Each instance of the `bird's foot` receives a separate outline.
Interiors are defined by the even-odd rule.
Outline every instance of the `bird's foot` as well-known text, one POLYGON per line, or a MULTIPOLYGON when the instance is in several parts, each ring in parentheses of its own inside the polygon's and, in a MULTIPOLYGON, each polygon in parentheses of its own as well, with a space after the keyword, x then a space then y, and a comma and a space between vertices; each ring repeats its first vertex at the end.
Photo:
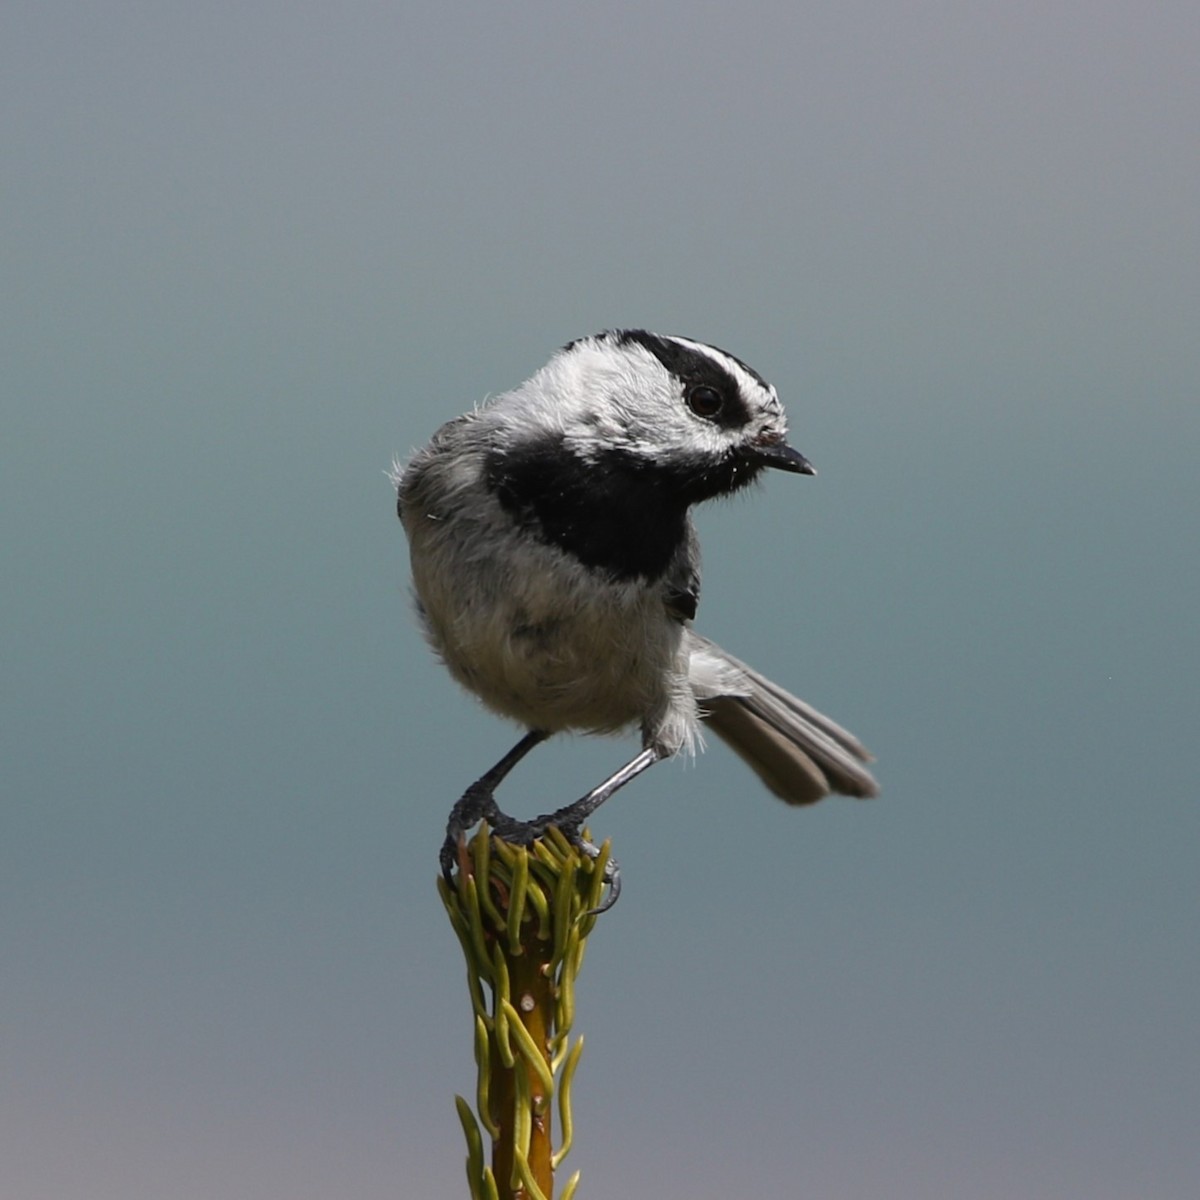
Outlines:
POLYGON ((531 750, 549 735, 539 730, 531 730, 498 762, 466 790, 453 807, 448 820, 446 836, 439 855, 439 861, 445 882, 450 883, 454 866, 461 859, 463 838, 467 832, 486 815, 499 812, 494 800, 494 791, 510 772, 531 750))
MULTIPOLYGON (((591 795, 552 813, 525 822, 507 815, 498 806, 489 788, 480 780, 469 788, 454 806, 449 817, 446 835, 439 857, 442 874, 449 885, 456 865, 461 868, 466 834, 481 820, 486 821, 492 835, 512 844, 529 847, 552 827, 557 829, 571 845, 595 861, 601 850, 583 834, 582 824, 594 807, 584 803, 591 800, 591 795)), ((609 890, 603 902, 590 912, 596 914, 606 912, 616 903, 620 892, 620 867, 616 859, 610 856, 604 864, 604 878, 609 890)))
MULTIPOLYGON (((452 810, 440 856, 443 877, 450 883, 454 866, 462 860, 464 834, 480 820, 486 820, 493 833, 502 840, 527 847, 555 826, 569 843, 595 861, 601 851, 583 835, 585 821, 614 793, 661 758, 663 752, 649 746, 597 787, 573 803, 529 821, 519 821, 500 810, 494 799, 494 790, 515 764, 546 735, 532 730, 509 754, 464 793, 452 810)), ((616 860, 609 858, 604 866, 604 879, 610 889, 604 902, 593 911, 605 912, 615 904, 620 892, 620 870, 616 860)))
MULTIPOLYGON (((544 837, 549 829, 556 828, 569 844, 594 861, 600 857, 601 850, 586 837, 583 831, 583 823, 594 809, 593 794, 553 812, 528 821, 521 821, 507 815, 491 800, 482 814, 494 835, 507 842, 528 847, 537 840, 544 837)), ((590 910, 590 914, 599 914, 611 909, 619 897, 621 885, 619 862, 609 855, 604 865, 604 880, 609 890, 602 903, 590 910)))
POLYGON ((465 835, 488 811, 497 811, 491 789, 486 786, 485 780, 479 780, 468 788, 452 808, 447 824, 446 835, 439 854, 439 861, 443 877, 450 884, 455 865, 459 864, 465 835))
MULTIPOLYGON (((621 887, 620 867, 618 861, 610 854, 605 861, 603 879, 608 888, 607 896, 596 906, 583 915, 598 915, 609 911, 616 903, 619 898, 621 887)), ((601 849, 580 835, 577 845, 581 851, 594 860, 600 857, 601 849)))

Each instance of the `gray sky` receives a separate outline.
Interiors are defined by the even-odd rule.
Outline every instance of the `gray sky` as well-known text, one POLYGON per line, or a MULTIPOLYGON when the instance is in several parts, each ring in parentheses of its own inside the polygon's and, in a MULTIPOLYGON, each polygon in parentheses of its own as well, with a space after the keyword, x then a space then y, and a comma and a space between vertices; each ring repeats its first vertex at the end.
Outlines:
MULTIPOLYGON (((577 1021, 588 1042, 575 1089, 581 1196, 1190 1200, 1200 1175, 1196 787, 1200 397, 1200 23, 1193 3, 494 4, 15 3, 6 6, 0 39, 3 412, 0 416, 0 734, 5 778, 0 862, 0 1192, 26 1200, 465 1195, 453 1093, 472 1089, 469 1008, 458 950, 432 887, 446 808, 515 736, 455 689, 427 654, 408 612, 406 551, 383 470, 450 417, 527 376, 563 341, 611 325, 644 325, 725 345, 777 384, 817 480, 785 478, 699 516, 707 559, 700 628, 853 728, 876 750, 884 798, 787 811, 722 750, 650 772, 596 819, 624 864, 626 893, 591 939, 577 1021)), ((626 757, 634 743, 565 740, 530 759, 504 795, 517 812, 572 798, 626 757)))

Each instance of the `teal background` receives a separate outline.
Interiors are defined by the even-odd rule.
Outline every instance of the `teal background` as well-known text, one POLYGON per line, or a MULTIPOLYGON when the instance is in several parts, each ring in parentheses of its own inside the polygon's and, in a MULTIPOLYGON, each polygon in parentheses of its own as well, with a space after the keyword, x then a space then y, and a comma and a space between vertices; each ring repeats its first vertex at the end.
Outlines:
MULTIPOLYGON (((597 817, 625 867, 626 895, 593 936, 578 1001, 586 1048, 575 1090, 581 1196, 1192 1200, 1200 1173, 1200 956, 1196 764, 1200 387, 1200 22, 1194 3, 968 2, 484 4, 12 2, 1 17, 0 570, 0 1193, 28 1200, 465 1196, 453 1093, 472 1089, 469 1011, 458 950, 434 893, 435 856, 448 804, 515 736, 456 689, 425 650, 408 610, 406 553, 384 470, 448 418, 529 375, 563 341, 611 325, 642 325, 725 345, 776 383, 817 479, 785 478, 699 515, 707 565, 701 629, 852 727, 875 749, 884 797, 793 812, 773 802, 725 749, 650 772, 597 817)), ((504 795, 518 813, 574 797, 632 752, 634 741, 565 740, 530 759, 504 795)))

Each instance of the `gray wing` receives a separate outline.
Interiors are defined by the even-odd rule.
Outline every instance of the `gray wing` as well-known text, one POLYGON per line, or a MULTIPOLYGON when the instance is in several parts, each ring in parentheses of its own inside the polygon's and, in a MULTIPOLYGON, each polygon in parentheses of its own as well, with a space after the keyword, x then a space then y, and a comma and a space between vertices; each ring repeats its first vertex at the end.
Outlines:
POLYGON ((706 639, 689 630, 694 648, 706 659, 715 659, 740 675, 738 694, 722 694, 700 699, 705 723, 752 767, 772 793, 791 805, 810 804, 831 793, 866 798, 878 795, 878 784, 864 765, 873 759, 866 747, 844 728, 706 639))

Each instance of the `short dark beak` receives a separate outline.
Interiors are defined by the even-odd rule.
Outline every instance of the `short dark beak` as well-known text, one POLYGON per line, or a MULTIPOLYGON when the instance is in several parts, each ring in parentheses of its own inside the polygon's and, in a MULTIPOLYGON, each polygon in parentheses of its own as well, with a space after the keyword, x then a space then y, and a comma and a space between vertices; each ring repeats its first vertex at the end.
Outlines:
POLYGON ((785 443, 781 442, 775 444, 754 446, 747 455, 751 461, 766 467, 807 475, 816 475, 816 469, 803 455, 785 443))

